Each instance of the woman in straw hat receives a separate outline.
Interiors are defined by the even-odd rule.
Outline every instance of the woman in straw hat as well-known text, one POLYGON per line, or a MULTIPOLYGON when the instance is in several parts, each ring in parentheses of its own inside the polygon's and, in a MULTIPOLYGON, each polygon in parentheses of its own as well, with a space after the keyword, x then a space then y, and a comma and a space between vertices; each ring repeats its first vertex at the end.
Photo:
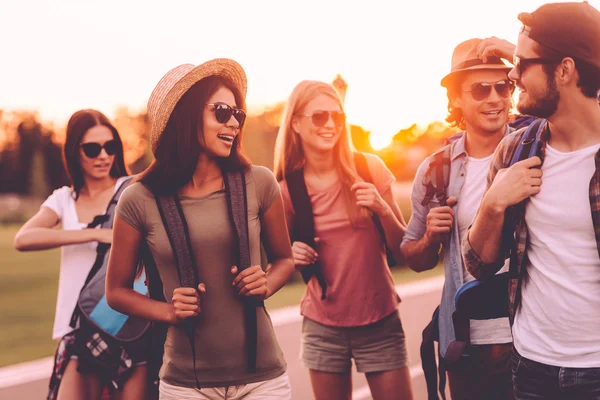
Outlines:
POLYGON ((155 160, 136 182, 125 191, 117 208, 113 244, 107 278, 107 300, 112 307, 124 313, 168 324, 159 389, 161 399, 213 399, 234 398, 257 399, 267 398, 289 399, 290 391, 285 362, 265 307, 255 307, 254 340, 249 339, 250 329, 245 323, 245 298, 261 302, 279 290, 289 278, 294 268, 279 187, 272 173, 267 168, 251 165, 242 148, 242 135, 245 115, 246 76, 240 65, 229 59, 214 59, 198 66, 182 65, 170 70, 159 82, 150 96, 148 109, 151 126, 151 144, 155 160), (197 288, 180 288, 177 264, 154 196, 175 196, 187 224, 187 232, 200 283, 197 288), (244 171, 246 181, 249 247, 252 266, 238 273, 236 262, 237 248, 235 230, 230 221, 224 178, 225 171, 244 171), (138 295, 131 287, 136 267, 138 249, 143 240, 147 243, 158 268, 167 303, 138 295), (194 352, 182 323, 186 318, 194 318, 194 352), (271 264, 265 273, 261 267, 261 236, 271 264), (253 363, 248 362, 252 345, 256 351, 253 363))
POLYGON ((112 229, 93 229, 96 216, 104 214, 112 197, 129 175, 124 162, 123 147, 119 133, 106 116, 97 110, 85 109, 74 113, 67 124, 65 145, 63 150, 65 163, 72 185, 57 189, 41 206, 39 212, 20 229, 15 238, 14 245, 20 251, 44 250, 61 247, 60 275, 53 333, 52 338, 59 341, 47 399, 100 399, 103 387, 118 388, 117 399, 145 399, 147 350, 149 342, 147 336, 122 346, 108 339, 101 333, 92 328, 84 329, 71 322, 80 292, 97 257, 97 245, 112 243, 112 229), (91 341, 103 347, 103 351, 97 353, 87 348, 91 341), (53 229, 60 224, 62 229, 53 229))
POLYGON ((291 94, 284 111, 276 143, 275 170, 281 185, 288 225, 295 236, 299 236, 299 228, 306 216, 302 215, 298 198, 303 191, 308 194, 313 216, 315 238, 308 238, 307 243, 294 237, 293 254, 296 267, 304 271, 303 275, 308 284, 301 305, 301 312, 304 317, 302 332, 302 358, 309 371, 316 399, 350 399, 352 394, 351 357, 360 371, 365 373, 374 399, 412 399, 411 381, 408 370, 404 334, 397 309, 399 300, 386 259, 385 244, 397 254, 403 236, 405 223, 392 193, 393 175, 379 158, 369 154, 353 153, 342 102, 332 85, 314 81, 303 81, 297 85, 291 94), (315 272, 306 275, 307 269, 315 272))

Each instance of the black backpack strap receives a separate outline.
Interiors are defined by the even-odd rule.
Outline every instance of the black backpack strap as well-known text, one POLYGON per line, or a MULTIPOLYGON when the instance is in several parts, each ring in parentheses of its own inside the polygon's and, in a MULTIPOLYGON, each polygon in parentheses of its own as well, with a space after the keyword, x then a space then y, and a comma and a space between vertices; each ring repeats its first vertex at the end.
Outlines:
MULTIPOLYGON (((190 240, 188 227, 177 195, 172 196, 166 196, 156 197, 156 201, 161 218, 170 242, 177 269, 178 274, 181 287, 188 287, 198 290, 199 278, 190 240)), ((182 323, 190 344, 192 350, 194 374, 197 388, 201 388, 199 382, 196 372, 195 322, 197 318, 186 318, 182 323)))
POLYGON ((439 340, 439 305, 434 312, 431 320, 422 333, 422 342, 420 348, 422 367, 425 377, 428 395, 428 400, 439 400, 438 392, 438 374, 439 376, 439 392, 443 400, 446 400, 445 391, 445 371, 442 366, 441 362, 437 365, 435 350, 435 342, 439 340))
MULTIPOLYGON (((304 170, 301 168, 287 175, 285 178, 295 214, 292 232, 292 240, 302 242, 316 249, 315 237, 314 216, 310 199, 307 189, 304 177, 304 170)), ((305 267, 300 271, 305 283, 308 283, 312 276, 315 276, 322 291, 321 299, 325 301, 327 289, 327 285, 322 274, 319 262, 318 261, 313 264, 305 267)))
MULTIPOLYGON (((152 322, 149 335, 148 356, 147 364, 148 366, 148 377, 147 388, 150 393, 148 399, 158 399, 159 372, 162 365, 164 350, 164 345, 169 325, 166 323, 152 322)), ((146 277, 146 284, 148 288, 148 293, 150 298, 157 301, 166 302, 161 278, 147 241, 143 238, 139 251, 139 258, 143 264, 146 277)))
MULTIPOLYGON (((366 158, 363 153, 358 152, 354 152, 354 160, 358 175, 366 182, 373 184, 374 183, 368 165, 366 158)), ((386 253, 388 261, 388 266, 392 266, 397 264, 391 251, 388 247, 384 228, 379 217, 373 212, 372 219, 375 225, 386 248, 386 253)))
MULTIPOLYGON (((94 228, 100 225, 103 228, 112 228, 114 217, 114 210, 119 199, 124 190, 135 177, 131 176, 124 180, 115 192, 108 204, 104 214, 95 216, 92 222, 87 225, 86 229, 94 228)), ((96 250, 96 257, 93 265, 88 274, 80 292, 81 293, 102 267, 107 253, 111 246, 109 243, 98 243, 96 250)), ((77 326, 77 322, 79 315, 78 306, 76 306, 72 314, 69 327, 74 328, 77 326)))
MULTIPOLYGON (((245 172, 225 172, 224 179, 230 220, 235 228, 237 247, 238 273, 250 267, 251 263, 250 249, 248 227, 248 213, 245 172)), ((256 308, 264 306, 264 302, 258 302, 252 297, 244 297, 244 316, 246 332, 246 343, 248 355, 247 364, 248 372, 252 373, 256 372, 258 334, 256 308)))

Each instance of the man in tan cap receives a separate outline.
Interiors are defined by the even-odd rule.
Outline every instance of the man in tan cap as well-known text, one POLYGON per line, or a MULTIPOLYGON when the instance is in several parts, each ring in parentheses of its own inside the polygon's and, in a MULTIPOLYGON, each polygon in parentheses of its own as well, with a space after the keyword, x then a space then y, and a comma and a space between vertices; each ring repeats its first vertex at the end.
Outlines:
MULTIPOLYGON (((512 341, 508 318, 500 318, 467 322, 466 330, 470 336, 470 347, 457 349, 457 336, 453 323, 454 299, 459 287, 474 279, 464 268, 460 251, 460 243, 479 205, 492 155, 497 145, 510 130, 507 123, 514 86, 507 75, 510 68, 493 51, 501 41, 495 38, 467 40, 456 47, 453 54, 450 73, 442 79, 441 85, 447 88, 448 102, 448 122, 464 130, 462 136, 423 162, 419 168, 413 185, 412 200, 412 216, 401 247, 410 267, 418 272, 434 268, 443 254, 445 274, 445 283, 439 311, 440 379, 444 379, 443 369, 447 369, 452 399, 512 399, 509 363, 512 341), (445 178, 436 186, 437 172, 445 178)), ((436 391, 435 382, 427 381, 430 394, 436 391)), ((428 368, 424 359, 424 369, 428 368)))
POLYGON ((477 216, 463 244, 463 251, 467 268, 477 279, 487 279, 499 269, 507 255, 512 254, 514 268, 509 293, 509 308, 513 321, 514 352, 512 358, 515 398, 522 399, 600 399, 600 109, 597 102, 597 94, 600 87, 600 12, 586 2, 545 4, 532 13, 521 13, 518 18, 524 23, 515 52, 515 67, 509 74, 521 90, 517 107, 521 112, 548 119, 541 131, 536 156, 507 167, 519 143, 525 143, 522 129, 502 141, 495 153, 489 180, 491 184, 483 199, 477 216), (505 211, 516 218, 505 218, 505 211))

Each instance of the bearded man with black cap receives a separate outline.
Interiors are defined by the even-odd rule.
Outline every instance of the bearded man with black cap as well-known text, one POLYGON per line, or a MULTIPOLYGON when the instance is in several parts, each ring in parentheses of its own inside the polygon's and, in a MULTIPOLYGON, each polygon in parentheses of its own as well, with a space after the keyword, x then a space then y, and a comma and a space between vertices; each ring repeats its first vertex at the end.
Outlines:
POLYGON ((515 50, 514 69, 508 74, 521 90, 517 107, 521 113, 547 119, 538 137, 536 155, 508 167, 515 151, 524 140, 524 129, 507 136, 496 149, 488 180, 488 186, 477 215, 463 243, 463 253, 467 269, 476 278, 485 280, 501 268, 507 255, 512 254, 509 300, 514 344, 512 363, 514 392, 517 399, 600 399, 600 110, 597 99, 600 82, 600 12, 586 2, 545 4, 533 12, 520 14, 519 19, 524 24, 515 50))

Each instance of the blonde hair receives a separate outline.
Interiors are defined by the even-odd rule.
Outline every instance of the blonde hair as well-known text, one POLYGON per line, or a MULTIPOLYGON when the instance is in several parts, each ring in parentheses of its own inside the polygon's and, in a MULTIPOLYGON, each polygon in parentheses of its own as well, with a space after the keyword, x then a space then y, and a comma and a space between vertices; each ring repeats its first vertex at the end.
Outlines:
MULTIPOLYGON (((295 87, 290 95, 283 112, 282 119, 275 144, 274 170, 278 181, 284 180, 287 175, 304 167, 305 161, 304 151, 299 134, 293 130, 292 122, 295 115, 302 110, 311 101, 321 94, 336 99, 343 113, 343 103, 334 87, 324 82, 304 80, 295 87)), ((347 125, 344 124, 340 137, 333 150, 334 163, 342 183, 342 192, 350 220, 354 223, 358 211, 350 188, 356 182, 362 180, 357 173, 353 155, 354 148, 347 125)))

